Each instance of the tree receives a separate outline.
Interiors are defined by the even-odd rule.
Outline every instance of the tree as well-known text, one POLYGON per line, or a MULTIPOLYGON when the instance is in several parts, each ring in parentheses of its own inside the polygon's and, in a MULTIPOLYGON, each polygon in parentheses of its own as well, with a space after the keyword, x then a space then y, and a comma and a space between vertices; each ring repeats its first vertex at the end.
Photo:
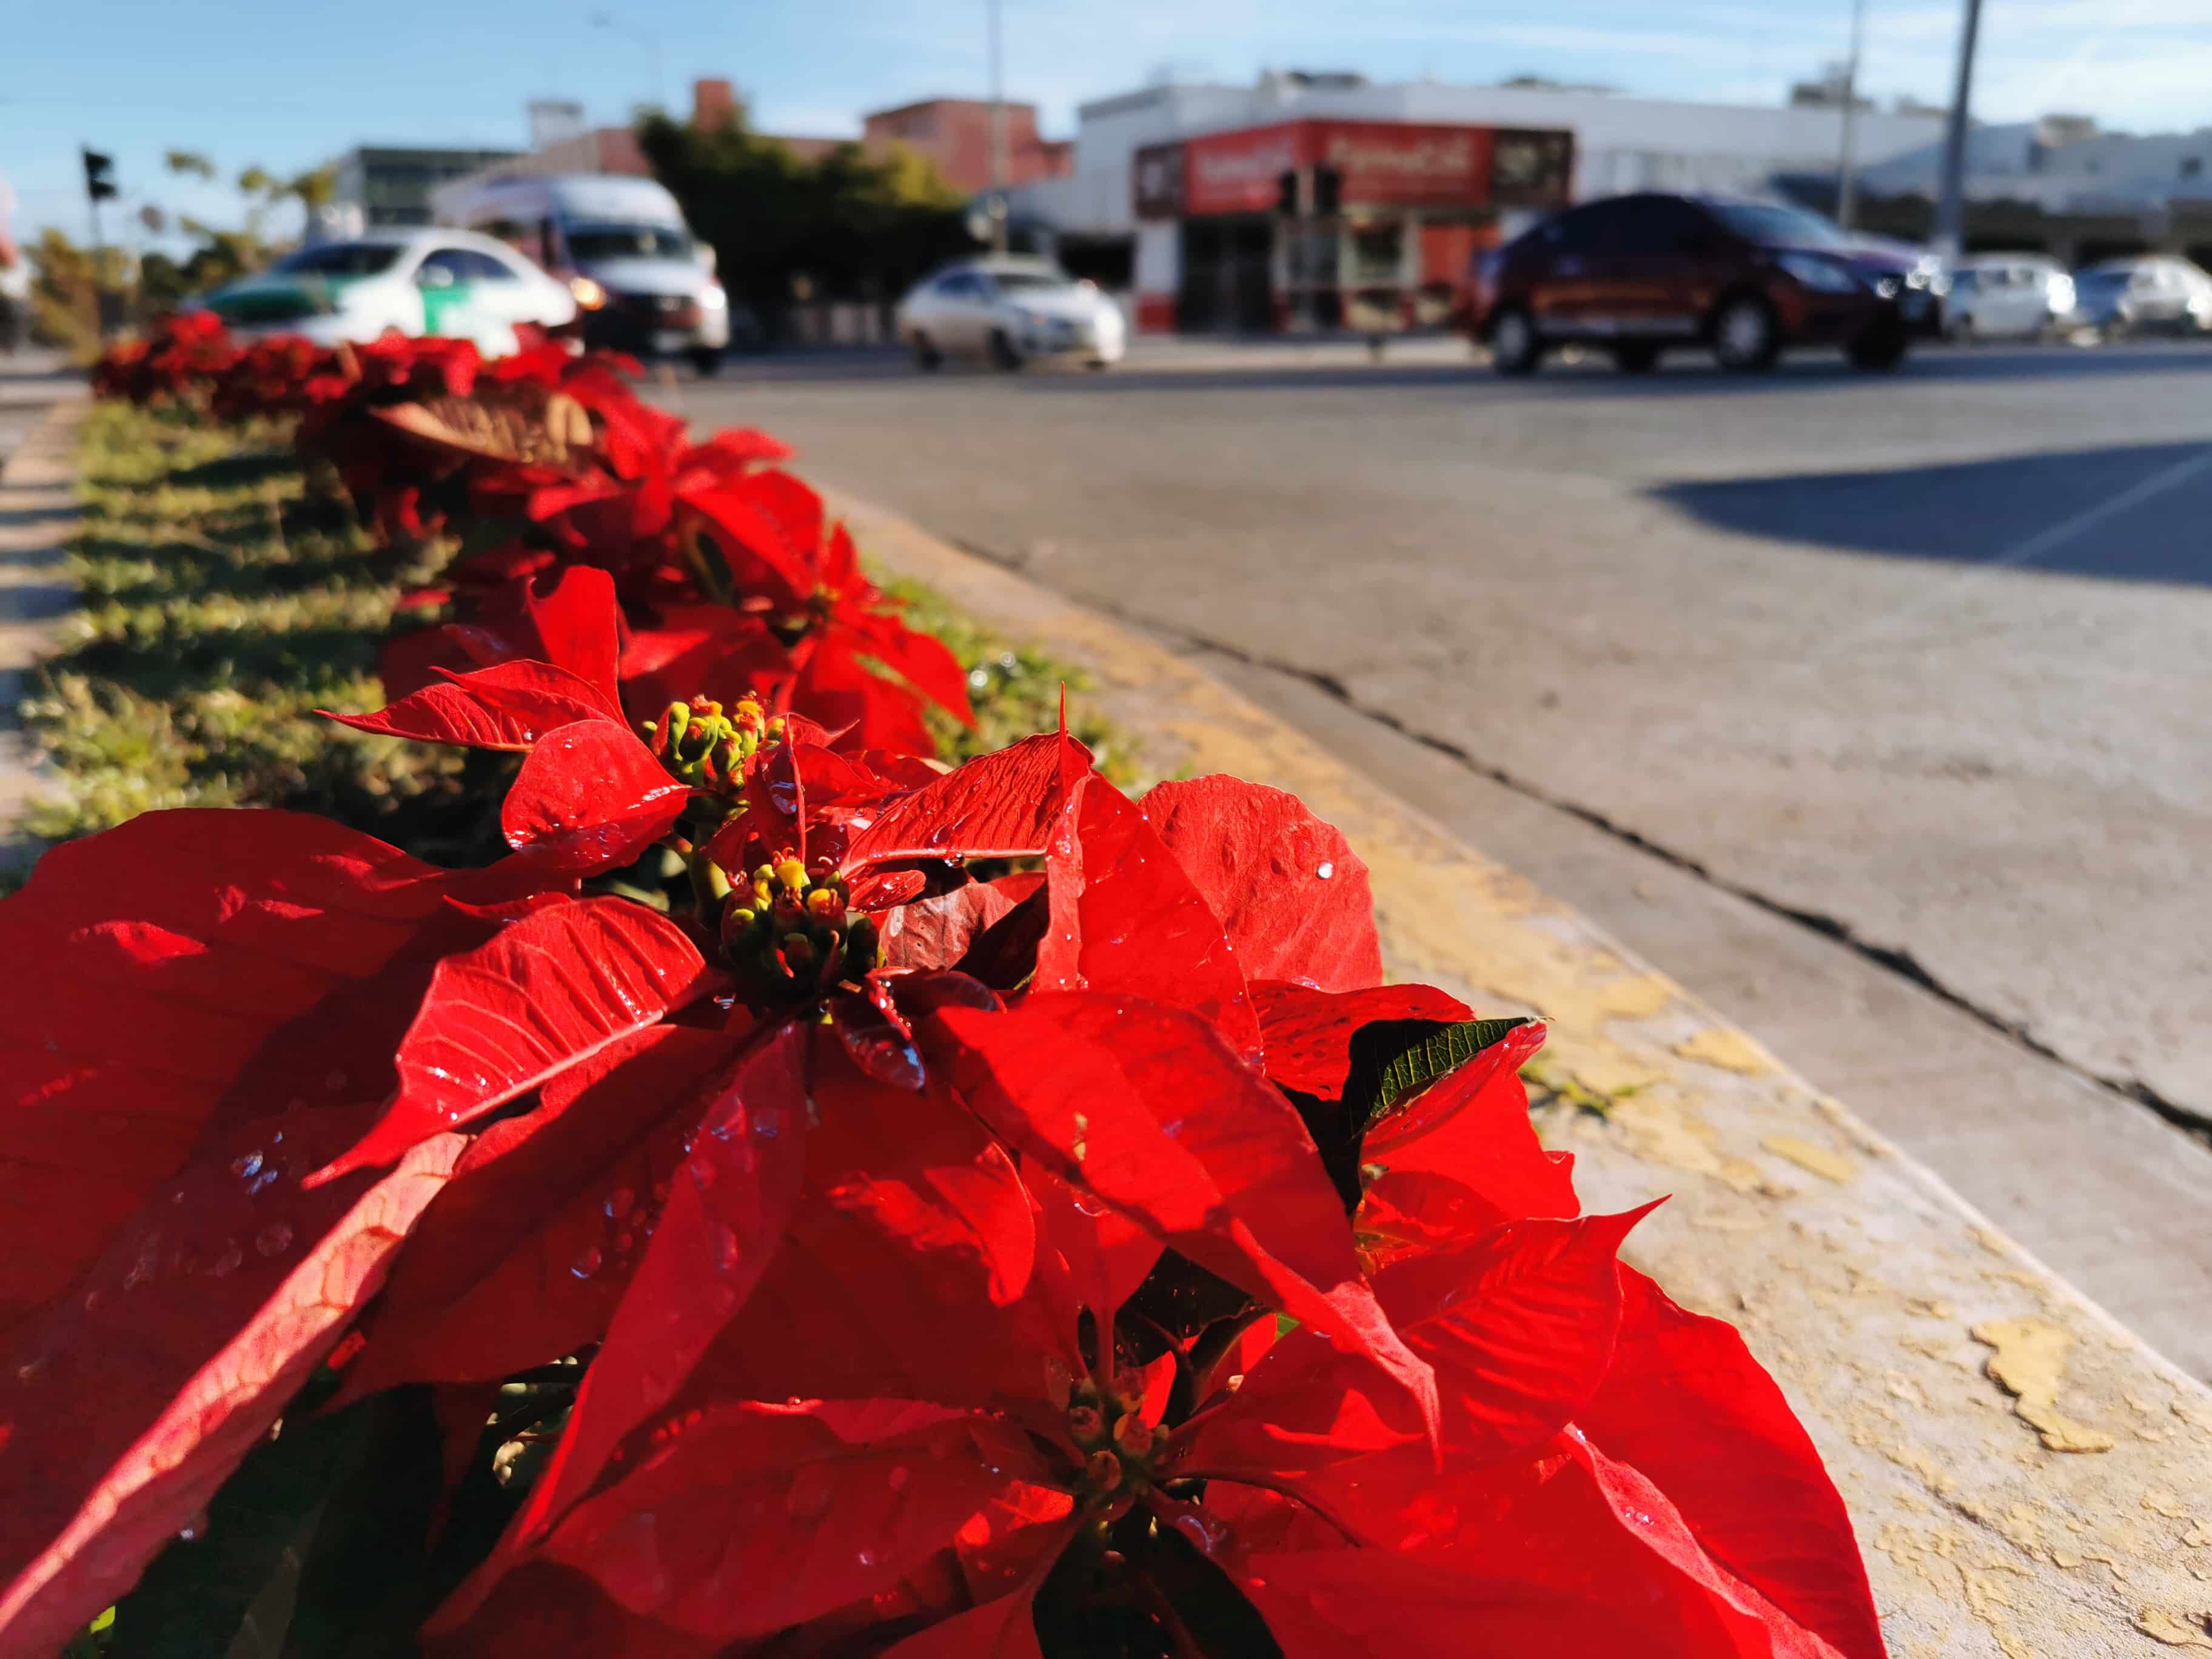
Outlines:
POLYGON ((896 294, 934 264, 975 246, 961 217, 963 200, 925 158, 902 147, 873 155, 857 144, 841 144, 817 160, 805 160, 780 140, 747 130, 742 112, 726 124, 706 131, 654 112, 640 121, 638 139, 657 179, 675 195, 694 229, 716 248, 720 277, 734 296, 767 320, 785 311, 800 283, 817 297, 875 301, 896 294))

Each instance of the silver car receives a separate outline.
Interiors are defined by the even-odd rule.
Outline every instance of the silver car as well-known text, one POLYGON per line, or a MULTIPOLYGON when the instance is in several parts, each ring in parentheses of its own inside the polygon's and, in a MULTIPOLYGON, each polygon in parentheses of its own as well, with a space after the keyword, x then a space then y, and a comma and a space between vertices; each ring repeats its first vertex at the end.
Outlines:
POLYGON ((2065 320, 2068 327, 2109 338, 2136 333, 2157 332, 2201 334, 2212 332, 2212 276, 2188 259, 2170 254, 2108 260, 2075 273, 2075 305, 2065 320))
POLYGON ((965 260, 937 271, 911 289, 896 307, 896 332, 922 369, 934 370, 951 356, 976 356, 1009 371, 1038 359, 1075 359, 1101 369, 1119 360, 1126 350, 1126 324, 1120 307, 1093 283, 1076 279, 1047 260, 1018 256, 993 256, 965 260))

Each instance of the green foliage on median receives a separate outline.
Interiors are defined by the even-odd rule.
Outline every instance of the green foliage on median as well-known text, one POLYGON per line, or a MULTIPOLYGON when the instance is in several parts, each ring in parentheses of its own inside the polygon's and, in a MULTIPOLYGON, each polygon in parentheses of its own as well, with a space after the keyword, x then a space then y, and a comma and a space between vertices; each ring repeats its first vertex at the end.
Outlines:
MULTIPOLYGON (((22 708, 27 726, 61 773, 64 787, 23 826, 46 841, 88 835, 155 808, 252 805, 331 815, 441 864, 479 862, 501 850, 484 800, 496 801, 512 757, 437 748, 351 731, 314 717, 314 709, 362 712, 383 706, 375 664, 402 592, 434 574, 439 551, 410 564, 374 550, 332 473, 301 466, 280 424, 219 428, 104 402, 92 411, 82 440, 79 490, 84 518, 68 561, 83 608, 61 625, 59 645, 22 708)), ((1056 722, 1061 682, 1080 691, 1080 674, 975 626, 924 587, 894 582, 915 625, 943 637, 965 667, 980 728, 971 732, 932 711, 933 734, 951 760, 993 750, 1056 722)), ((1133 775, 1127 744, 1078 708, 1077 732, 1124 781, 1133 775)))

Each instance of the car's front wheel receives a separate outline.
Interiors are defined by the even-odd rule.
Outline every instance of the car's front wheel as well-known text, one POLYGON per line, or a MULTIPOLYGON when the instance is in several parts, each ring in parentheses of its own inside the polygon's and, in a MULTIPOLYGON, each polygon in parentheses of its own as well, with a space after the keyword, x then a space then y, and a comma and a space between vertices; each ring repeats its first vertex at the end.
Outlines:
POLYGON ((1714 319, 1713 333, 1715 356, 1723 369, 1735 373, 1759 372, 1772 367, 1779 355, 1781 342, 1779 322, 1771 307, 1762 296, 1741 294, 1725 301, 1714 319))
POLYGON ((933 372, 941 368, 944 361, 942 353, 926 333, 916 330, 910 337, 910 346, 917 368, 924 372, 933 372))
POLYGON ((1546 348, 1528 312, 1516 306, 1500 313, 1492 322, 1489 341, 1492 367, 1501 374, 1513 376, 1529 374, 1540 366, 1546 348))
POLYGON ((1024 360, 1010 336, 1002 330, 994 329, 990 334, 988 344, 990 360, 994 367, 1002 372, 1012 372, 1022 368, 1024 360))
POLYGON ((690 362, 696 372, 703 378, 712 378, 719 373, 724 354, 722 349, 703 346, 692 348, 688 355, 690 362))

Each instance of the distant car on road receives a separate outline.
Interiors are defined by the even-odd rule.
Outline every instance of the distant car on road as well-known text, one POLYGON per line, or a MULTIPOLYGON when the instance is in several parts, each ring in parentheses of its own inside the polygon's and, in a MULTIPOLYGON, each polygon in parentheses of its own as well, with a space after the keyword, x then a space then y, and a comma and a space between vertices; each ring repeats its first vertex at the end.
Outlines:
POLYGON ((1048 260, 1017 256, 992 256, 961 261, 926 277, 902 299, 896 309, 896 332, 922 369, 933 371, 949 356, 982 356, 1001 369, 1017 369, 1033 359, 1078 358, 1099 369, 1120 360, 1126 349, 1126 324, 1119 307, 1092 283, 1075 279, 1048 260))
POLYGON ((747 312, 734 320, 727 295, 716 276, 713 248, 694 237, 672 193, 650 179, 597 174, 466 178, 441 187, 432 198, 438 220, 495 237, 566 282, 581 310, 579 326, 586 343, 644 356, 684 355, 702 373, 713 374, 733 337, 757 336, 757 325, 747 312))
POLYGON ((2075 275, 2075 304, 2064 320, 2069 326, 2109 338, 2142 333, 2202 334, 2212 331, 2212 276, 2188 259, 2169 254, 2112 259, 2081 270, 2075 275))
POLYGON ((394 228, 301 249, 255 276, 215 289, 197 302, 240 335, 299 334, 322 344, 369 342, 387 332, 470 338, 488 356, 505 356, 516 350, 518 323, 558 329, 574 320, 578 305, 569 289, 496 240, 460 230, 394 228))
POLYGON ((1779 204, 1729 198, 1650 193, 1611 198, 1569 209, 1474 263, 1465 313, 1474 337, 1487 344, 1499 373, 1529 374, 1553 345, 1573 341, 1605 346, 1624 373, 1649 372, 1669 348, 1711 349, 1723 368, 1741 372, 1769 368, 1787 346, 1839 344, 1856 367, 1887 369, 1905 358, 1911 338, 1941 325, 1942 263, 1912 247, 1851 237, 1820 216, 1779 204))
POLYGON ((2039 337, 2075 308, 2075 282, 2059 262, 2043 253, 1997 253, 1978 254, 1961 260, 1953 270, 1944 307, 1945 332, 1960 340, 2039 337))

